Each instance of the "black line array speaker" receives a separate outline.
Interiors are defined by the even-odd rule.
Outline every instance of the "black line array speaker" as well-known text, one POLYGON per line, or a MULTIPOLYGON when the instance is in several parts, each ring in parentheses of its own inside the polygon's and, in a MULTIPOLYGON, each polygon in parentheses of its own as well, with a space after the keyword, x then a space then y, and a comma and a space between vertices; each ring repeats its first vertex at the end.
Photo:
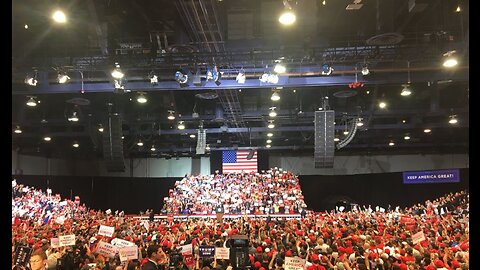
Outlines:
POLYGON ((335 126, 334 124, 335 114, 333 110, 326 111, 315 111, 315 135, 314 158, 315 168, 333 168, 334 162, 334 134, 335 126))
POLYGON ((106 125, 104 126, 103 139, 103 154, 106 168, 108 172, 125 172, 125 165, 123 152, 122 129, 121 117, 118 115, 113 114, 108 117, 106 125))

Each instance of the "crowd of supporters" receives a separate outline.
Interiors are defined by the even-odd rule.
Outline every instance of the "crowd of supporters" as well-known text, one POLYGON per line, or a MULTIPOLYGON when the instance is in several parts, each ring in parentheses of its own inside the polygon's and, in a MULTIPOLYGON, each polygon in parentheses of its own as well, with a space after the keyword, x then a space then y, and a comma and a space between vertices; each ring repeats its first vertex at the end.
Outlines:
POLYGON ((235 214, 299 213, 307 207, 304 201, 298 178, 292 173, 288 171, 284 171, 280 168, 275 168, 261 173, 239 174, 219 174, 204 176, 194 176, 184 177, 182 180, 175 183, 175 187, 164 200, 163 212, 168 213, 179 213, 208 214, 215 213, 220 205, 223 207, 222 212, 235 214))
MULTIPOLYGON (((248 252, 245 268, 257 270, 276 269, 285 269, 287 260, 292 257, 303 258, 307 270, 333 269, 338 270, 347 269, 420 270, 469 269, 469 195, 467 191, 454 192, 433 200, 404 209, 396 208, 389 210, 358 207, 350 211, 310 212, 302 219, 271 218, 252 218, 245 215, 237 219, 188 218, 172 220, 161 219, 150 222, 116 213, 95 211, 77 203, 53 196, 40 190, 18 184, 12 185, 12 262, 17 246, 31 247, 34 251, 30 259, 31 269, 44 269, 36 265, 47 265, 47 269, 93 269, 97 270, 112 269, 151 269, 146 266, 154 260, 159 269, 231 269, 236 266, 234 259, 199 258, 199 246, 228 247, 230 238, 235 235, 246 235, 248 252), (99 242, 112 243, 120 239, 130 242, 138 247, 138 259, 121 262, 118 254, 107 254, 98 251, 99 242), (53 248, 51 238, 75 234, 75 245, 53 248), (114 227, 113 235, 109 237, 98 234, 100 225, 114 227), (192 244, 192 255, 181 254, 178 247, 185 247, 192 244)), ((292 196, 302 195, 294 176, 280 176, 273 172, 271 177, 256 175, 241 176, 248 184, 242 183, 227 175, 216 175, 218 182, 212 182, 212 178, 195 177, 190 178, 196 184, 187 184, 185 179, 176 184, 174 194, 179 194, 170 201, 186 204, 185 188, 201 190, 200 194, 187 197, 204 196, 215 197, 217 188, 229 189, 228 185, 242 185, 241 190, 249 188, 251 204, 271 208, 281 198, 285 203, 284 192, 292 196), (276 193, 280 196, 261 197, 265 193, 276 193)), ((228 211, 235 208, 236 201, 223 198, 228 204, 228 211)))

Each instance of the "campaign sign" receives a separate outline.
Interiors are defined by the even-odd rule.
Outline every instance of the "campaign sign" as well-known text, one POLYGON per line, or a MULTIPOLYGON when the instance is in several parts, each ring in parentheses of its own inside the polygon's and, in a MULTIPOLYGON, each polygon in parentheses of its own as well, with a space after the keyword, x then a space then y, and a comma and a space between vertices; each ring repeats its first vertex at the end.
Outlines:
POLYGON ((203 258, 207 258, 214 257, 215 253, 215 246, 212 246, 202 245, 200 246, 199 247, 199 256, 203 258))
POLYGON ((124 261, 138 259, 138 247, 136 246, 129 246, 127 247, 122 247, 118 249, 120 257, 120 261, 124 261))
POLYGON ((116 238, 112 240, 111 243, 113 245, 120 248, 121 247, 127 247, 134 246, 135 244, 129 241, 124 240, 122 239, 116 238))
POLYGON ((285 270, 303 270, 305 266, 306 260, 298 257, 285 257, 285 270))
POLYGON ((27 266, 28 263, 31 255, 32 249, 29 247, 21 246, 17 246, 15 250, 14 263, 14 265, 27 266))
POLYGON ((113 235, 115 228, 113 227, 102 225, 101 224, 99 230, 98 235, 103 235, 109 237, 111 237, 113 235))
POLYGON ((460 174, 458 169, 453 169, 449 170, 443 170, 425 171, 403 172, 403 184, 414 184, 437 183, 449 183, 460 182, 460 174))
POLYGON ((50 241, 51 239, 51 243, 50 243, 52 248, 56 248, 60 247, 60 245, 59 238, 51 238, 50 241))
POLYGON ((101 241, 100 241, 97 246, 96 252, 100 254, 105 255, 112 258, 114 257, 117 251, 117 248, 114 246, 108 243, 101 241))
POLYGON ((71 235, 59 236, 59 246, 66 246, 75 245, 75 235, 73 234, 71 235))
POLYGON ((412 236, 412 240, 413 244, 416 244, 426 239, 424 235, 423 231, 419 231, 419 232, 415 234, 412 236))
POLYGON ((229 248, 217 247, 215 249, 215 254, 217 259, 227 259, 228 261, 230 253, 230 249, 229 248))
POLYGON ((186 244, 188 245, 179 246, 179 247, 181 250, 181 254, 185 256, 186 255, 192 255, 192 244, 186 244))

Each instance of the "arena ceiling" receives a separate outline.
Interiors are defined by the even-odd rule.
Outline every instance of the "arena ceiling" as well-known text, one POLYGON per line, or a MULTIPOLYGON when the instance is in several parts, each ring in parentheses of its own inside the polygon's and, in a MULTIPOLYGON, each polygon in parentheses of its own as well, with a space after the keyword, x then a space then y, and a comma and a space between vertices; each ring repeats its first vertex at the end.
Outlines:
POLYGON ((194 156, 198 138, 191 138, 202 125, 206 132, 206 142, 212 150, 239 148, 255 148, 281 153, 313 154, 315 111, 329 109, 335 111, 335 137, 346 146, 335 150, 335 155, 426 153, 468 153, 469 139, 469 32, 468 1, 380 0, 327 0, 323 1, 235 0, 53 1, 23 0, 12 2, 12 146, 18 153, 54 157, 82 158, 101 157, 104 133, 97 130, 105 125, 112 114, 119 115, 122 122, 123 148, 126 157, 155 157, 194 156), (280 26, 277 17, 285 6, 285 1, 297 12, 297 22, 291 27, 280 26), (277 83, 259 81, 263 74, 274 74, 273 67, 278 63, 286 64, 286 73, 279 74, 277 83), (66 10, 68 21, 63 25, 53 24, 49 14, 56 6, 66 10), (453 52, 459 59, 459 65, 451 70, 442 66, 445 52, 453 52), (110 74, 117 62, 126 76, 115 84, 110 74), (206 73, 216 67, 221 76, 218 80, 207 80, 206 73), (190 76, 184 85, 175 79, 176 70, 190 76), (67 74, 71 79, 65 84, 57 83, 58 72, 67 74), (25 83, 26 75, 33 75, 38 82, 34 87, 25 83), (409 96, 400 96, 405 84, 409 84, 413 94, 409 96), (34 108, 25 105, 30 98, 40 101, 34 108), (243 84, 236 79, 240 71, 247 77, 243 84), (137 98, 142 93, 148 100, 145 104, 138 103, 137 98), (271 101, 272 93, 278 93, 281 100, 271 101), (80 121, 69 121, 74 110, 80 121), (383 110, 377 106, 381 100, 388 104, 383 110), (457 124, 449 124, 450 117, 457 117, 457 124), (277 113, 276 117, 269 117, 272 106, 277 113), (179 121, 184 121, 185 129, 178 130, 179 121), (325 71, 325 64, 333 68, 331 74, 325 71), (362 75, 365 65, 369 70, 369 75, 362 75), (150 82, 153 75, 157 76, 158 82, 150 82), (166 119, 171 112, 176 120, 166 119), (364 126, 355 126, 360 118, 364 126), (270 122, 275 124, 274 129, 267 128, 270 122), (42 140, 48 134, 52 141, 42 140), (136 145, 140 139, 144 146, 136 145))

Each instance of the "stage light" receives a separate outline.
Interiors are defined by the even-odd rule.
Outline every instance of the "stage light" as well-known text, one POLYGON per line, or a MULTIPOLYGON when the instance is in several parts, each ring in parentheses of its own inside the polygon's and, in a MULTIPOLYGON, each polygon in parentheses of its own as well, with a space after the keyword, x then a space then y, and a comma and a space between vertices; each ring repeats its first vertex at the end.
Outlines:
POLYGON ((63 12, 64 11, 59 10, 55 11, 52 15, 52 18, 55 22, 60 23, 66 23, 67 19, 65 13, 63 12))
POLYGON ((182 71, 176 71, 175 75, 175 79, 178 83, 182 85, 187 83, 188 81, 188 75, 183 73, 182 71))
POLYGON ((31 97, 27 100, 26 105, 30 107, 34 107, 37 106, 37 102, 34 97, 31 97))
POLYGON ((271 98, 272 101, 276 101, 280 100, 280 95, 276 92, 278 91, 274 91, 271 97, 271 98))
POLYGON ((115 79, 121 79, 123 78, 125 74, 122 71, 119 64, 117 63, 115 63, 115 67, 111 73, 111 76, 115 79))
POLYGON ((456 124, 458 123, 458 119, 457 119, 456 115, 451 115, 449 118, 449 124, 456 124))
POLYGON ((16 126, 15 130, 14 128, 14 133, 19 134, 23 133, 22 132, 21 128, 18 126, 16 126))
POLYGON ((278 73, 276 74, 281 74, 286 72, 286 68, 283 64, 279 63, 277 63, 274 68, 274 72, 278 73))
POLYGON ((273 137, 273 133, 267 133, 267 137, 273 137))
POLYGON ((156 149, 154 145, 151 145, 153 146, 149 149, 153 152, 157 150, 156 149))
POLYGON ((154 71, 150 72, 149 77, 151 85, 157 85, 158 83, 158 76, 153 73, 153 72, 154 71))
POLYGON ((140 140, 137 142, 137 146, 141 147, 142 145, 143 147, 143 143, 142 140, 140 140))
POLYGON ((456 66, 458 65, 458 61, 455 55, 456 55, 456 51, 454 50, 447 52, 444 54, 442 55, 446 58, 445 59, 443 63, 443 66, 447 68, 451 68, 456 66))
POLYGON ((362 67, 362 68, 361 72, 363 76, 369 75, 370 73, 370 71, 367 64, 364 64, 362 67))
POLYGON ((275 117, 277 116, 277 112, 275 111, 276 107, 270 107, 270 109, 269 116, 271 117, 275 117))
POLYGON ((52 140, 53 139, 49 136, 46 136, 42 139, 45 139, 43 140, 48 142, 52 140))
POLYGON ((273 129, 275 126, 273 122, 273 120, 269 120, 269 123, 267 127, 270 129, 273 129))
POLYGON ((137 102, 143 104, 147 102, 148 101, 146 97, 143 92, 139 92, 139 96, 137 98, 137 102))
POLYGON ((322 70, 321 74, 323 75, 327 75, 327 76, 331 74, 334 70, 329 64, 323 64, 322 66, 322 70))
POLYGON ((401 96, 407 96, 411 95, 412 92, 410 86, 411 85, 405 84, 404 83, 403 88, 401 92, 401 96))
POLYGON ((79 120, 78 115, 77 117, 77 112, 75 111, 73 111, 71 116, 67 118, 68 121, 73 122, 78 122, 79 120))
POLYGON ((36 78, 36 73, 34 76, 30 75, 27 75, 24 81, 27 85, 34 86, 38 83, 38 80, 36 78))
POLYGON ((71 145, 75 148, 78 148, 79 147, 79 143, 75 142, 71 145))
POLYGON ((63 84, 67 82, 69 79, 70 81, 70 77, 65 73, 59 73, 57 77, 57 79, 58 83, 63 84))
POLYGON ((246 80, 246 78, 245 71, 242 69, 241 69, 238 74, 236 78, 237 83, 242 84, 244 84, 246 80))
POLYGON ((180 130, 184 130, 185 128, 184 122, 183 121, 179 121, 178 128, 180 130))
POLYGON ((167 111, 169 112, 168 116, 167 117, 168 120, 174 120, 175 118, 174 111, 172 110, 167 111))

